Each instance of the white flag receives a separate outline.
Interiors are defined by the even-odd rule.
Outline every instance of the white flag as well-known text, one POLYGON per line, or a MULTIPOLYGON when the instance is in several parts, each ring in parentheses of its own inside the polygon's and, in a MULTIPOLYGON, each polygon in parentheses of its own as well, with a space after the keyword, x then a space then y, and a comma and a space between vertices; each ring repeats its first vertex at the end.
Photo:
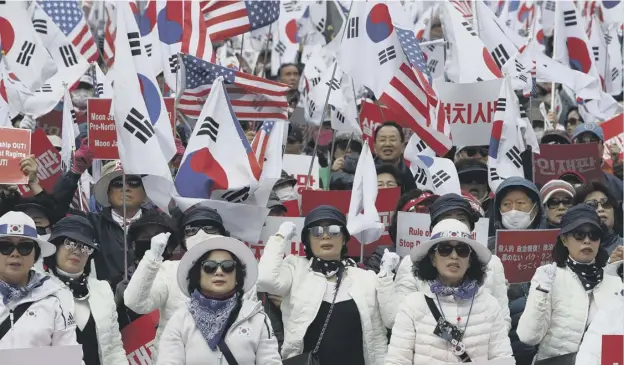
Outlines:
POLYGON ((72 102, 70 93, 66 84, 65 87, 63 110, 62 131, 62 142, 61 159, 65 173, 71 169, 73 151, 75 151, 75 132, 74 134, 75 116, 74 107, 72 102))

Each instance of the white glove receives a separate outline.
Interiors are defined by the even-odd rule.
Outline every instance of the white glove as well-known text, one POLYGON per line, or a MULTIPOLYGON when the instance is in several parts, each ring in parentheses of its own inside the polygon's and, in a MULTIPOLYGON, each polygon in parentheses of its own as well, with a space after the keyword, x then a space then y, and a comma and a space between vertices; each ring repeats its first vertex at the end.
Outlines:
POLYGON ((155 259, 163 260, 162 254, 163 254, 171 234, 170 231, 166 233, 161 233, 155 236, 151 239, 150 251, 155 259))
POLYGON ((23 119, 20 121, 19 128, 24 129, 34 130, 36 127, 36 120, 29 115, 24 115, 23 119))
POLYGON ((386 248, 382 257, 380 265, 380 273, 379 271, 380 276, 384 276, 394 271, 399 266, 400 262, 400 256, 393 252, 391 252, 386 248))
POLYGON ((557 268, 555 263, 539 267, 536 271, 534 278, 539 284, 539 288, 545 291, 550 292, 551 288, 556 276, 556 272, 557 268))
POLYGON ((296 232, 296 225, 292 222, 286 221, 288 222, 283 222, 280 226, 277 233, 275 234, 282 237, 288 242, 295 236, 296 232))

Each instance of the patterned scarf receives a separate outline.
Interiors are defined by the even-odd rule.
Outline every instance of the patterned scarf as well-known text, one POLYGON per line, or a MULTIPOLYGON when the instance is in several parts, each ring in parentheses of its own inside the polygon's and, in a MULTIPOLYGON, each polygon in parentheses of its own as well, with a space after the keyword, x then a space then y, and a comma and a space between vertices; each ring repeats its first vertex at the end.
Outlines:
POLYGON ((311 269, 316 272, 320 273, 327 277, 331 277, 335 275, 339 272, 340 268, 352 267, 356 267, 355 261, 349 258, 343 259, 342 261, 336 260, 324 260, 314 256, 311 260, 311 269))
POLYGON ((30 294, 34 289, 40 287, 46 280, 50 279, 50 277, 34 271, 32 269, 29 273, 29 281, 27 285, 23 287, 19 287, 5 282, 0 279, 0 297, 2 297, 3 304, 8 307, 10 303, 15 303, 19 301, 30 294))
POLYGON ((204 296, 196 289, 192 295, 189 305, 189 310, 195 322, 196 326, 200 331, 206 342, 213 351, 216 349, 221 339, 231 313, 237 305, 238 293, 226 299, 211 299, 204 296))
POLYGON ((569 256, 566 261, 567 266, 575 273, 581 282, 585 290, 588 291, 593 289, 602 281, 604 276, 603 269, 594 262, 587 264, 577 262, 572 259, 569 256))
POLYGON ((67 285, 72 293, 74 298, 78 300, 86 300, 89 296, 89 292, 87 284, 87 275, 83 273, 80 276, 73 278, 63 274, 61 269, 56 268, 55 274, 63 283, 67 285))
POLYGON ((476 280, 463 280, 461 284, 456 287, 452 287, 446 286, 439 281, 439 279, 430 282, 430 289, 432 293, 437 295, 444 296, 448 296, 452 295, 457 300, 464 300, 472 298, 477 292, 479 288, 476 280))

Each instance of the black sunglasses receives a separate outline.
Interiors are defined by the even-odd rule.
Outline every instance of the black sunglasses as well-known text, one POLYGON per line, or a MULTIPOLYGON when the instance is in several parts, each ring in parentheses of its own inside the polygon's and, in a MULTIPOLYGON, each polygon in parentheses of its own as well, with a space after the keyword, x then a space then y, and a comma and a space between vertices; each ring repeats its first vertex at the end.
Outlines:
POLYGON ((342 230, 341 226, 337 225, 330 225, 328 226, 315 226, 310 228, 310 233, 312 237, 316 237, 317 238, 321 237, 325 234, 326 234, 331 237, 335 237, 339 235, 342 231, 342 230))
POLYGON ((596 230, 584 231, 580 230, 576 230, 571 233, 572 237, 576 240, 581 241, 585 240, 586 237, 588 237, 590 241, 596 241, 600 240, 601 236, 601 232, 600 232, 596 230))
POLYGON ((437 251, 439 255, 443 257, 447 257, 451 255, 454 250, 459 257, 464 258, 468 257, 472 253, 472 249, 469 245, 462 243, 456 245, 452 245, 449 243, 441 243, 436 246, 435 250, 437 251))
POLYGON ((599 204, 605 209, 609 209, 613 208, 613 204, 607 199, 609 198, 604 198, 599 200, 595 199, 585 201, 585 204, 589 206, 593 209, 597 209, 599 204))
MULTIPOLYGON (((127 178, 126 181, 126 185, 129 187, 134 188, 138 188, 142 187, 142 180, 139 178, 127 178)), ((123 188, 123 180, 122 178, 118 178, 111 181, 109 186, 112 188, 123 188)))
POLYGON ((9 241, 0 241, 0 254, 7 256, 11 255, 15 251, 13 250, 18 250, 19 255, 24 256, 28 256, 32 252, 35 247, 36 243, 33 241, 22 241, 16 245, 9 241))
POLYGON ((200 229, 204 231, 207 234, 220 234, 220 230, 218 227, 212 226, 202 226, 202 227, 187 225, 184 229, 184 233, 186 237, 194 236, 198 233, 200 229))
POLYGON ((476 155, 477 153, 482 156, 488 156, 489 152, 489 148, 487 147, 468 147, 463 149, 464 150, 468 157, 472 157, 476 155))
POLYGON ((569 208, 572 204, 574 199, 567 197, 562 199, 555 198, 548 200, 546 204, 549 209, 553 209, 558 208, 562 204, 565 208, 569 208))
POLYGON ((226 260, 219 262, 212 260, 207 260, 202 263, 202 267, 203 271, 207 274, 213 274, 218 270, 219 266, 224 273, 231 273, 235 270, 236 266, 236 261, 232 260, 226 260))

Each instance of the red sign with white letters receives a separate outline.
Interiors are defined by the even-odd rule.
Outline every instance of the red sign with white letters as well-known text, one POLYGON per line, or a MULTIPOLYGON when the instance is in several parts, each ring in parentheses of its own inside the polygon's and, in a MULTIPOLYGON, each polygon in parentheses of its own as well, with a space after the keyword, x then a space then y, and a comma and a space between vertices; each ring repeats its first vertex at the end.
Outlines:
POLYGON ((559 233, 558 229, 550 230, 496 230, 496 248, 495 253, 500 259, 503 265, 506 278, 510 284, 530 282, 537 268, 552 262, 552 252, 559 233))
POLYGON ((624 364, 624 335, 602 335, 602 346, 601 365, 605 365, 624 364))
POLYGON ((159 320, 159 310, 154 311, 142 316, 125 327, 121 331, 123 346, 127 356, 128 364, 133 365, 152 365, 152 356, 155 345, 154 341, 159 320))
POLYGON ((589 143, 587 144, 570 144, 558 145, 540 144, 540 153, 533 156, 533 162, 534 182, 539 185, 544 184, 566 172, 573 171, 577 172, 583 176, 587 181, 594 180, 603 180, 604 178, 601 167, 601 160, 598 151, 598 144, 589 143))
MULTIPOLYGON (((379 245, 391 245, 392 243, 388 231, 393 213, 401 193, 399 188, 393 188, 379 189, 376 202, 376 207, 380 217, 380 221, 385 225, 385 231, 379 240, 373 243, 364 246, 364 256, 369 257, 379 245)), ((320 205, 331 205, 335 207, 344 214, 348 214, 351 192, 347 190, 332 190, 328 191, 314 190, 303 190, 302 197, 302 215, 305 216, 313 209, 320 205)), ((348 255, 354 257, 360 257, 360 244, 355 238, 351 238, 347 245, 348 249, 348 255)))
MULTIPOLYGON (((52 144, 45 133, 43 129, 37 128, 31 135, 31 154, 35 155, 38 169, 37 172, 40 186, 48 193, 52 192, 57 181, 62 175, 61 166, 62 168, 60 154, 58 151, 52 144)), ((32 195, 28 186, 29 185, 19 185, 18 189, 23 196, 28 196, 32 195)))

